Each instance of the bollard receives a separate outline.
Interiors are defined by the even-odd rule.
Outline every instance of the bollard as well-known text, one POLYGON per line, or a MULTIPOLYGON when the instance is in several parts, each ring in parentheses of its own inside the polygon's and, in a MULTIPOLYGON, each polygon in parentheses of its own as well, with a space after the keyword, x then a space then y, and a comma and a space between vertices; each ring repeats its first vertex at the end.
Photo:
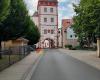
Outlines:
POLYGON ((100 59, 100 38, 97 38, 97 55, 100 59))

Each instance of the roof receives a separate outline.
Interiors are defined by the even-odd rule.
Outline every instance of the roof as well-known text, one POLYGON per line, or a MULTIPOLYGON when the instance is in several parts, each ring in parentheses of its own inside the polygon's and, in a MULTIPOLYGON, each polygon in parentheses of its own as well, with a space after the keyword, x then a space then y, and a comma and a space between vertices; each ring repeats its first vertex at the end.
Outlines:
POLYGON ((38 11, 34 12, 33 17, 37 17, 38 16, 38 12, 36 12, 38 11))
POLYGON ((22 37, 21 37, 16 40, 21 41, 23 41, 28 42, 29 40, 22 37))
POLYGON ((65 28, 70 27, 68 26, 72 25, 73 22, 72 19, 63 19, 62 22, 62 27, 65 28))

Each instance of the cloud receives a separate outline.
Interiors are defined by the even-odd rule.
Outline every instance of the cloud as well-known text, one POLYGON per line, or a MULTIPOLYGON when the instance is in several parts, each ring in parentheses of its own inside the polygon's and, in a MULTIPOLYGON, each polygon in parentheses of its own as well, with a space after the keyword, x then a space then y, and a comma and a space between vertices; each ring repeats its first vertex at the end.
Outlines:
POLYGON ((57 0, 60 2, 65 2, 67 0, 57 0))
POLYGON ((26 4, 29 11, 29 13, 31 16, 34 12, 35 11, 37 10, 37 6, 38 0, 24 0, 26 4))

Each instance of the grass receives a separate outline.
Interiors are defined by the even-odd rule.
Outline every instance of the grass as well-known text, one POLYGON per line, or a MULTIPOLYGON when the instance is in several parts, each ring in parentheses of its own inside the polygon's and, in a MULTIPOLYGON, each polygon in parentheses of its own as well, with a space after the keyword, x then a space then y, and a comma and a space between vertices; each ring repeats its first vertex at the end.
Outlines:
POLYGON ((3 55, 1 60, 0 58, 0 71, 6 68, 12 64, 13 64, 21 59, 21 57, 18 57, 21 55, 10 55, 10 58, 9 55, 4 55, 3 55))

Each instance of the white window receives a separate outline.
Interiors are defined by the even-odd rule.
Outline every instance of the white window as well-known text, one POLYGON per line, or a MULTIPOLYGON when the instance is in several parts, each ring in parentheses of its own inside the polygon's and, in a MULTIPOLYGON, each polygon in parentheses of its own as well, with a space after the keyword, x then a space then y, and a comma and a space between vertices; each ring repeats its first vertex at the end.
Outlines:
POLYGON ((54 30, 51 30, 51 34, 54 34, 54 30))
POLYGON ((50 8, 50 12, 53 12, 53 8, 50 8))
POLYGON ((44 22, 47 22, 47 18, 44 18, 44 22))
POLYGON ((70 35, 70 38, 74 37, 72 36, 74 35, 70 35))
POLYGON ((54 18, 51 18, 51 22, 54 22, 54 18))
POLYGON ((47 8, 44 8, 44 12, 47 12, 47 8))
POLYGON ((47 34, 47 30, 45 28, 44 30, 44 34, 47 34))

